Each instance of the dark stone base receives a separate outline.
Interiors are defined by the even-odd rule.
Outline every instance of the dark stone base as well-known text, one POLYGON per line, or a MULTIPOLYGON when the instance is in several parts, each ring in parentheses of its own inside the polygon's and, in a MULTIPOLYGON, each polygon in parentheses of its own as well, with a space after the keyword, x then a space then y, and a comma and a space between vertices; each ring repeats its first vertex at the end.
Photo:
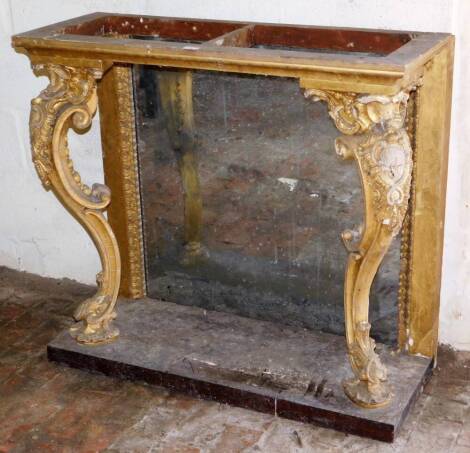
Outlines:
POLYGON ((66 330, 48 345, 48 359, 75 367, 128 379, 143 381, 202 398, 273 414, 391 443, 430 373, 431 359, 392 353, 388 348, 378 345, 379 352, 389 371, 389 379, 394 395, 391 405, 380 409, 361 409, 348 400, 342 388, 342 381, 352 375, 347 357, 344 338, 338 336, 220 313, 171 303, 147 299, 133 302, 120 301, 116 323, 121 333, 117 342, 98 346, 86 346, 76 343, 66 330))

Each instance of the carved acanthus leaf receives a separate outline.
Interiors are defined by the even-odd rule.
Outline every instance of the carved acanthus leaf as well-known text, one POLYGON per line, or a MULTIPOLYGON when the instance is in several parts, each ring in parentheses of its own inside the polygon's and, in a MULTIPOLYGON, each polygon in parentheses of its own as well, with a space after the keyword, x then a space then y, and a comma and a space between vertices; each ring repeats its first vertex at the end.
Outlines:
POLYGON ((347 135, 352 135, 364 132, 370 128, 371 122, 365 110, 365 105, 357 101, 359 96, 354 93, 339 92, 314 89, 308 89, 304 91, 305 98, 312 98, 313 101, 323 101, 327 102, 329 110, 329 114, 335 123, 336 127, 343 133, 347 135))
POLYGON ((371 325, 366 322, 360 322, 356 327, 356 342, 351 346, 350 354, 352 359, 353 367, 355 368, 358 379, 363 381, 367 381, 372 388, 376 387, 382 382, 386 381, 387 377, 387 373, 386 369, 375 352, 375 341, 370 336, 370 331, 371 325))
POLYGON ((83 302, 75 313, 76 320, 81 322, 71 328, 71 334, 81 343, 97 343, 117 338, 118 330, 110 324, 115 316, 114 308, 119 287, 120 275, 120 255, 115 237, 103 213, 110 203, 111 195, 109 188, 102 184, 93 184, 91 188, 82 182, 79 174, 74 168, 68 148, 67 134, 70 128, 79 131, 87 131, 97 108, 97 88, 95 78, 101 74, 93 69, 68 67, 51 64, 33 66, 36 75, 48 75, 50 84, 32 102, 30 121, 30 130, 33 160, 39 176, 46 189, 52 189, 58 198, 74 215, 85 228, 97 246, 104 270, 97 275, 98 290, 97 294, 83 302))
MULTIPOLYGON (((55 65, 51 64, 40 64, 32 67, 36 75, 47 75, 50 81, 49 85, 31 102, 30 131, 34 165, 42 182, 47 190, 51 187, 50 175, 54 168, 52 149, 53 135, 58 119, 65 114, 65 110, 71 110, 69 117, 71 121, 70 126, 77 130, 84 130, 89 126, 96 109, 96 84, 95 77, 99 76, 96 70, 55 65)), ((70 159, 66 137, 64 137, 63 150, 67 171, 80 192, 92 202, 99 203, 110 196, 107 189, 98 183, 91 188, 82 182, 79 173, 74 169, 72 160, 70 159)))
POLYGON ((365 212, 364 221, 361 227, 343 232, 342 237, 349 254, 346 276, 345 305, 348 346, 350 358, 355 377, 344 382, 345 391, 352 400, 363 407, 379 407, 389 403, 391 392, 386 382, 386 370, 375 350, 375 341, 369 337, 370 326, 368 319, 370 288, 376 272, 391 243, 393 237, 400 231, 407 209, 410 190, 412 167, 412 150, 405 126, 408 91, 401 92, 394 96, 365 95, 309 89, 304 93, 307 97, 327 102, 330 114, 338 129, 345 135, 336 139, 335 145, 337 154, 345 159, 354 159, 357 164, 363 187, 365 212))
POLYGON ((372 126, 363 134, 353 137, 341 137, 336 140, 336 148, 338 155, 344 158, 355 158, 358 163, 364 184, 365 196, 372 197, 372 209, 377 222, 386 226, 395 235, 399 232, 407 209, 411 181, 412 153, 410 142, 404 126, 406 111, 407 94, 401 93, 394 97, 378 96, 366 96, 358 98, 357 102, 363 105, 372 126))

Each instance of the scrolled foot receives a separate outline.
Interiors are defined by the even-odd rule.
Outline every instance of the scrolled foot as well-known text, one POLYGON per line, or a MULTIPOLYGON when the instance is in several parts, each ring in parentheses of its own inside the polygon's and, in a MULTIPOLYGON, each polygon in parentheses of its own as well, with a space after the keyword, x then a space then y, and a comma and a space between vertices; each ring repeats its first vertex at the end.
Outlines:
POLYGON ((107 343, 116 339, 119 335, 119 331, 117 327, 113 326, 112 322, 116 317, 116 313, 110 303, 110 296, 96 295, 81 303, 74 313, 74 317, 77 323, 70 328, 70 335, 78 342, 84 344, 94 344, 107 343))
POLYGON ((387 381, 387 370, 375 351, 375 341, 369 336, 371 325, 365 321, 357 323, 355 331, 356 341, 349 346, 349 351, 350 359, 355 376, 354 378, 343 381, 343 387, 347 396, 355 403, 364 408, 376 408, 385 406, 392 400, 392 393, 389 385, 387 381))
POLYGON ((94 345, 112 342, 119 336, 119 329, 110 322, 102 322, 94 324, 91 324, 84 320, 78 322, 69 329, 70 334, 77 342, 88 345, 94 345))
POLYGON ((75 325, 70 328, 70 333, 73 338, 79 343, 90 345, 96 345, 105 343, 109 343, 115 340, 119 335, 119 329, 112 325, 96 327, 88 325, 86 326, 84 322, 82 321, 75 325))
POLYGON ((385 381, 378 384, 371 385, 368 381, 361 380, 354 378, 344 380, 343 385, 345 393, 348 397, 351 400, 356 404, 364 408, 370 409, 383 407, 389 404, 392 398, 392 393, 390 387, 385 381))

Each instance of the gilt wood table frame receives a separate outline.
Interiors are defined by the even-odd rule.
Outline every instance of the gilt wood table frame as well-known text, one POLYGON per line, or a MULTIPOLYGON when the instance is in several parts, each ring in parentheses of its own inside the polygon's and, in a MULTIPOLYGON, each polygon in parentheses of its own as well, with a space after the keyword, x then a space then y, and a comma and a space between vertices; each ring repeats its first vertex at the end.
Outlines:
POLYGON ((326 101, 332 119, 342 135, 335 142, 336 153, 342 158, 356 160, 363 187, 365 213, 363 226, 343 232, 343 240, 349 253, 345 281, 345 308, 347 344, 354 378, 344 383, 346 394, 363 408, 387 405, 391 397, 385 369, 375 351, 374 341, 369 337, 369 291, 376 272, 393 239, 401 230, 402 236, 399 298, 399 347, 412 353, 435 357, 437 341, 454 40, 451 35, 434 33, 391 32, 163 18, 96 13, 14 36, 13 47, 30 58, 35 74, 49 77, 49 86, 32 101, 30 124, 33 160, 44 187, 51 190, 91 236, 100 254, 102 269, 97 278, 99 288, 96 295, 82 303, 75 313, 76 324, 70 331, 77 341, 90 344, 114 340, 119 333, 113 324, 117 294, 138 299, 146 295, 131 67, 135 63, 190 70, 199 69, 297 78, 305 96, 313 101, 326 101), (105 183, 86 186, 74 169, 67 145, 67 130, 87 131, 99 104, 105 183), (293 50, 257 48, 257 44, 278 45, 278 40, 293 46, 293 50), (131 37, 158 33, 172 40, 138 40, 131 37), (310 50, 294 50, 298 42, 310 50), (201 42, 188 44, 184 39, 201 42))

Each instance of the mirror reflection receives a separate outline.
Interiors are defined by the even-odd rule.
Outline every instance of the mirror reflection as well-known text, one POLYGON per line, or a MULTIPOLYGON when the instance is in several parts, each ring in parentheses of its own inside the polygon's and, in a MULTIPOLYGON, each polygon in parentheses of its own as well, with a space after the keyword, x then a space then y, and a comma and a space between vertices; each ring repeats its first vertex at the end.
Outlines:
MULTIPOLYGON (((341 240, 341 231, 361 223, 363 212, 361 185, 354 162, 343 162, 334 152, 334 139, 340 134, 329 117, 325 105, 304 99, 297 80, 282 78, 134 66, 134 79, 147 286, 149 297, 344 335, 343 288, 347 254, 341 240)), ((392 344, 396 338, 398 280, 399 276, 399 240, 395 240, 376 277, 371 293, 371 321, 375 338, 392 344)))

